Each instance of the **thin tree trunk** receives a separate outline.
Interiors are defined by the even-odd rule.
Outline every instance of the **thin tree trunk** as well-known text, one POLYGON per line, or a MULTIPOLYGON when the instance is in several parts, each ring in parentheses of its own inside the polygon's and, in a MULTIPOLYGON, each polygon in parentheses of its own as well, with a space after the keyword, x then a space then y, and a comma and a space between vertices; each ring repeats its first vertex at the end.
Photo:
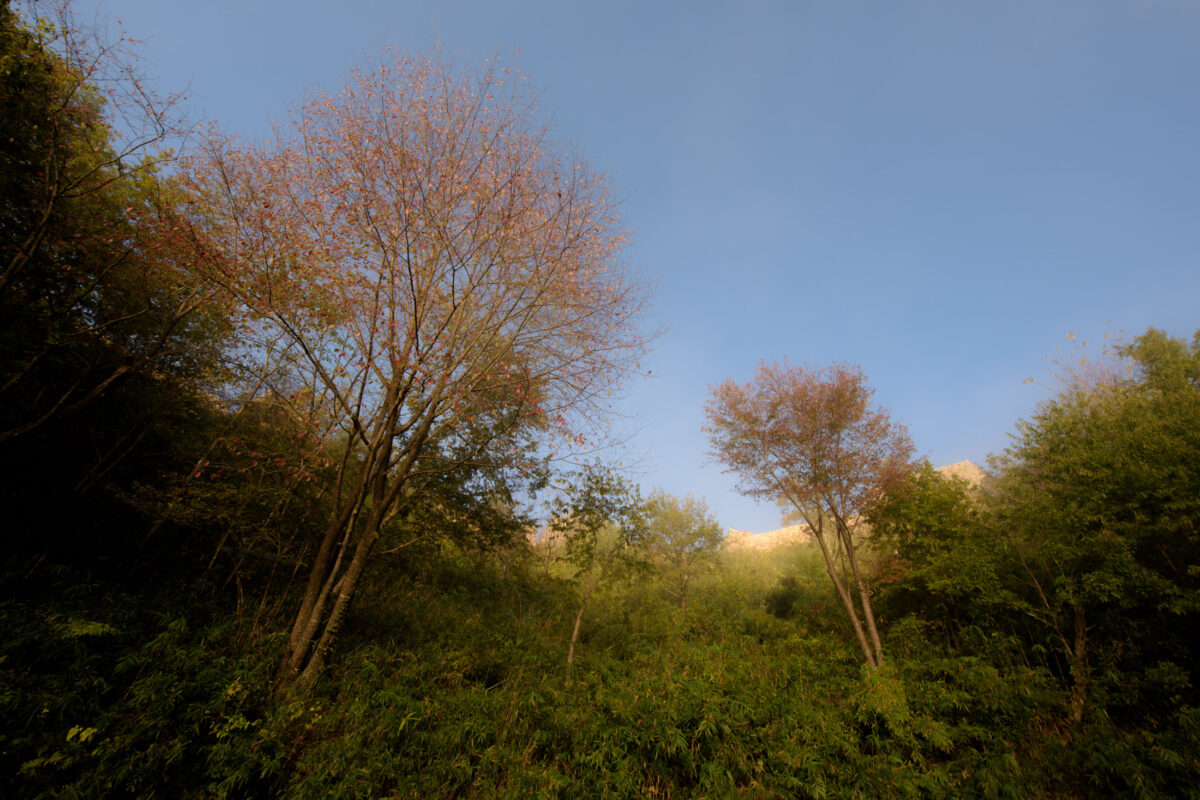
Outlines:
POLYGON ((295 618, 287 647, 280 665, 277 679, 286 683, 289 677, 298 673, 303 661, 305 651, 315 632, 315 625, 323 609, 318 609, 324 586, 328 581, 336 543, 353 522, 354 505, 348 503, 346 508, 329 523, 312 566, 300 609, 295 618))
MULTIPOLYGON (((358 516, 366 499, 374 473, 381 457, 385 466, 390 453, 390 439, 384 442, 375 441, 368 451, 368 457, 353 482, 350 495, 336 511, 327 528, 311 570, 300 609, 296 616, 287 647, 276 678, 283 687, 302 671, 323 617, 358 516)), ((350 468, 354 436, 347 441, 347 452, 342 461, 338 478, 339 490, 334 499, 340 500, 340 486, 350 468)))
POLYGON ((579 635, 583 618, 590 598, 603 579, 605 573, 615 554, 615 548, 605 560, 598 575, 589 587, 581 601, 580 607, 576 617, 569 646, 567 660, 567 679, 569 683, 572 677, 575 648, 579 635))
POLYGON ((575 647, 581 628, 582 621, 591 592, 590 588, 582 601, 576 616, 570 641, 567 658, 567 680, 570 681, 572 677, 575 647))
POLYGON ((296 687, 305 693, 312 688, 320 674, 328 651, 338 632, 349 603, 364 571, 370 555, 380 535, 378 515, 373 513, 366 532, 356 547, 354 555, 345 575, 339 580, 335 588, 337 595, 328 618, 323 627, 318 641, 296 681, 296 687))
POLYGON ((1074 633, 1072 646, 1068 652, 1071 679, 1070 706, 1070 716, 1073 724, 1078 725, 1082 722, 1085 709, 1089 675, 1086 653, 1086 622, 1084 608, 1078 605, 1073 608, 1073 623, 1074 633))
POLYGON ((851 573, 857 585, 864 618, 878 665, 884 662, 881 642, 873 613, 868 587, 862 577, 858 566, 850 529, 839 521, 838 526, 839 533, 846 551, 851 573))
POLYGON ((686 614, 686 607, 687 593, 690 582, 691 574, 685 570, 683 580, 680 586, 680 590, 679 594, 680 604, 681 620, 686 614))
POLYGON ((838 575, 833 559, 822 531, 810 525, 821 548, 826 564, 828 574, 831 579, 852 623, 856 636, 868 665, 873 669, 878 668, 878 662, 872 649, 868 642, 852 598, 838 575))
POLYGON ((417 423, 396 464, 392 460, 393 435, 399 427, 401 397, 397 387, 392 388, 382 423, 378 426, 353 497, 327 531, 321 554, 314 564, 305 598, 295 624, 279 677, 279 689, 293 685, 302 693, 311 689, 319 676, 327 654, 385 523, 390 519, 419 455, 423 450, 442 398, 444 386, 438 386, 415 418, 403 426, 405 430, 417 423), (371 505, 363 534, 354 547, 349 564, 343 567, 343 559, 350 550, 356 518, 370 494, 371 505))
POLYGON ((852 565, 859 591, 861 604, 866 625, 875 653, 878 664, 882 664, 884 659, 880 637, 877 628, 870 599, 869 590, 865 582, 858 576, 856 567, 852 565))

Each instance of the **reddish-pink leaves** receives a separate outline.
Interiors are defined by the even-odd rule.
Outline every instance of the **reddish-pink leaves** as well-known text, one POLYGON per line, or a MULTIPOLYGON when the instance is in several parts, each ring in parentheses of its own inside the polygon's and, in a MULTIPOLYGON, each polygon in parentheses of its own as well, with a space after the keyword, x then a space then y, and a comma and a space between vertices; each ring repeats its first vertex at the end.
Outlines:
POLYGON ((870 404, 873 393, 859 367, 840 363, 822 369, 763 363, 759 366, 755 379, 742 386, 728 379, 713 389, 706 410, 709 422, 705 427, 715 455, 738 475, 743 492, 776 500, 785 498, 799 507, 818 508, 831 506, 840 513, 854 514, 910 470, 913 447, 904 426, 891 422, 885 412, 870 404))
POLYGON ((374 68, 355 71, 345 90, 313 93, 271 140, 254 146, 215 136, 180 174, 189 198, 188 229, 203 230, 211 255, 194 263, 239 311, 249 356, 261 352, 309 386, 319 427, 328 432, 351 430, 363 441, 407 429, 410 410, 432 413, 434 439, 441 424, 458 431, 513 411, 528 427, 583 447, 587 440, 579 431, 597 411, 644 350, 637 324, 645 301, 645 287, 627 273, 619 259, 626 240, 606 179, 550 139, 532 92, 501 67, 489 66, 480 74, 450 71, 429 60, 384 53, 374 68))

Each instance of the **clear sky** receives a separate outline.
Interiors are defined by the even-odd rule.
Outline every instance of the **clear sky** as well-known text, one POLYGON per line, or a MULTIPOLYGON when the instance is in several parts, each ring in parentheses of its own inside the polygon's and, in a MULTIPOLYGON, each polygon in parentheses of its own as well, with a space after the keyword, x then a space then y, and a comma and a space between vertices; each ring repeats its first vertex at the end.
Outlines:
POLYGON ((723 526, 762 531, 779 526, 779 511, 736 495, 732 478, 709 460, 701 428, 708 387, 727 377, 747 381, 762 358, 820 365, 842 360, 861 363, 881 404, 908 427, 919 451, 937 464, 985 457, 1006 447, 1008 432, 1046 396, 1047 360, 1072 332, 1097 341, 1107 332, 1135 335, 1152 325, 1186 337, 1200 327, 1200 8, 1193 0, 938 2, 795 0, 784 2, 503 2, 499 0, 292 2, 276 0, 77 0, 78 11, 121 19, 163 92, 190 86, 189 112, 245 137, 259 137, 312 85, 338 89, 349 70, 388 43, 419 54, 439 49, 462 64, 510 54, 542 92, 559 137, 571 141, 622 190, 624 221, 634 233, 626 260, 658 280, 652 323, 668 328, 624 402, 641 485, 705 497, 723 526))

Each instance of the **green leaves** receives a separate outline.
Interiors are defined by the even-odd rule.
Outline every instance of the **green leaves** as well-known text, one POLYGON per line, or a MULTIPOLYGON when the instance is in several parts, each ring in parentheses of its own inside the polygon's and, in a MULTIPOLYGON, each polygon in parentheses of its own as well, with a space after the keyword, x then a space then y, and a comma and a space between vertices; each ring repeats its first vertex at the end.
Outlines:
POLYGON ((1058 572, 1058 581, 1044 580, 1044 587, 1067 600, 1102 606, 1137 606, 1157 596, 1159 602, 1200 588, 1186 573, 1200 555, 1200 349, 1152 329, 1132 343, 1117 348, 1130 364, 1130 377, 1088 388, 1071 388, 1043 406, 1033 418, 1019 428, 1016 444, 1010 449, 994 503, 996 519, 1020 554, 1058 572))
MULTIPOLYGON (((1127 715, 1134 725, 1168 688, 1160 682, 1141 678, 1162 663, 1196 663, 1200 584, 1195 567, 1200 561, 1200 346, 1151 331, 1113 350, 1123 360, 1067 384, 1061 393, 1017 425, 1013 446, 994 465, 996 475, 977 496, 939 478, 927 466, 870 510, 877 549, 884 554, 885 608, 892 613, 917 613, 943 626, 952 640, 969 624, 988 625, 1017 635, 1032 660, 1054 673, 1065 691, 1064 708, 1077 727, 1091 714, 1127 715)), ((1191 688, 1173 702, 1195 703, 1199 698, 1191 688)))
POLYGON ((646 504, 649 526, 648 546, 666 591, 678 600, 681 613, 685 611, 690 586, 697 575, 712 567, 717 553, 723 541, 723 532, 703 501, 689 495, 679 499, 659 490, 652 493, 646 504))
POLYGON ((638 549, 645 544, 650 533, 645 504, 638 488, 613 469, 596 464, 583 469, 566 479, 551 508, 551 529, 565 536, 568 556, 581 573, 614 559, 628 562, 639 559, 638 549))

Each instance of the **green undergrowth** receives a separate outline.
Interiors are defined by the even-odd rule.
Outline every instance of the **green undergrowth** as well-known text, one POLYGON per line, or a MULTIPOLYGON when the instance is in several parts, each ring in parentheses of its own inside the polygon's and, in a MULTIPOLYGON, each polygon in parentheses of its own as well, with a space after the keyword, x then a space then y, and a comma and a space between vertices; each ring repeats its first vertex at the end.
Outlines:
MULTIPOLYGON (((1037 671, 998 666, 981 657, 935 656, 918 627, 902 632, 909 651, 875 673, 863 669, 841 635, 816 615, 781 620, 763 610, 770 582, 726 571, 705 581, 686 616, 643 584, 631 583, 610 589, 585 631, 573 681, 566 680, 565 650, 573 609, 562 579, 532 572, 506 578, 500 566, 443 560, 423 581, 394 586, 389 602, 359 612, 372 617, 374 639, 356 644, 341 657, 306 724, 305 744, 283 793, 292 797, 581 797, 1022 797, 1073 793, 1071 785, 1043 794, 1049 766, 1036 745, 1056 700, 1050 682, 1037 671)), ((817 612, 830 600, 813 589, 808 611, 817 612)))
POLYGON ((258 736, 267 718, 271 641, 259 641, 259 648, 247 648, 227 622, 195 623, 184 614, 146 610, 132 596, 108 597, 102 607, 95 597, 90 614, 10 602, 0 608, 0 763, 5 797, 87 797, 242 796, 269 791, 271 774, 281 766, 284 737, 258 736))
POLYGON ((1088 797, 1098 792, 1147 797, 1186 796, 1192 791, 1199 715, 1185 707, 1154 731, 1123 731, 1100 719, 1075 730, 1063 724, 1065 702, 1054 676, 1024 664, 1017 648, 981 631, 971 647, 950 648, 931 625, 907 619, 886 627, 891 657, 878 672, 863 668, 812 565, 800 557, 783 568, 735 561, 703 578, 685 613, 645 575, 606 588, 584 627, 573 677, 568 681, 564 657, 578 597, 572 584, 516 552, 498 555, 435 547, 373 573, 322 682, 313 696, 273 698, 268 688, 280 643, 269 637, 253 641, 213 617, 156 614, 137 607, 133 597, 111 598, 109 614, 72 614, 67 604, 50 615, 28 605, 6 603, 0 669, 3 754, 10 796, 51 797, 529 798, 1088 797), (798 597, 786 619, 768 612, 767 597, 787 574, 798 597))

